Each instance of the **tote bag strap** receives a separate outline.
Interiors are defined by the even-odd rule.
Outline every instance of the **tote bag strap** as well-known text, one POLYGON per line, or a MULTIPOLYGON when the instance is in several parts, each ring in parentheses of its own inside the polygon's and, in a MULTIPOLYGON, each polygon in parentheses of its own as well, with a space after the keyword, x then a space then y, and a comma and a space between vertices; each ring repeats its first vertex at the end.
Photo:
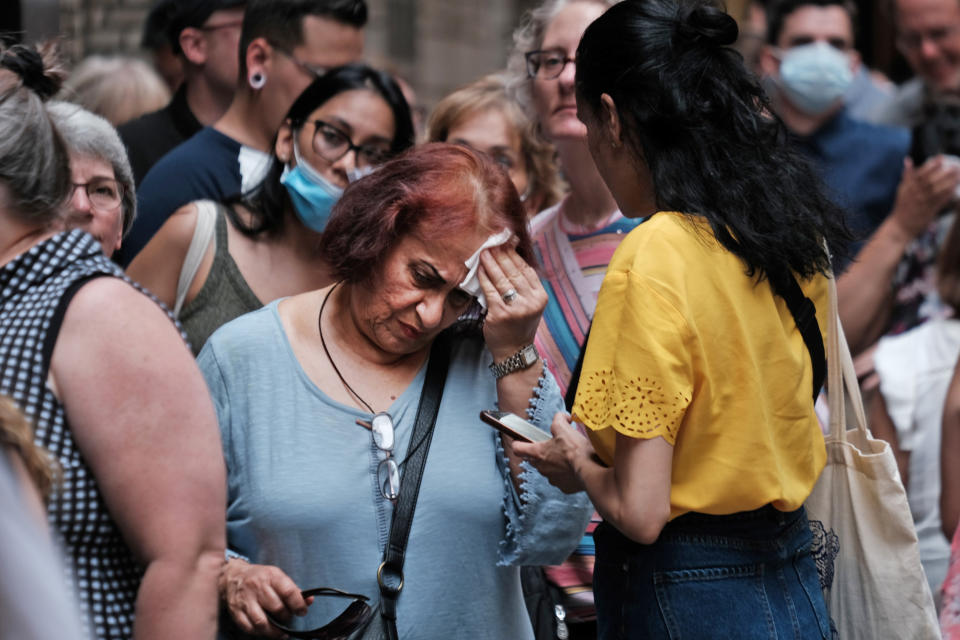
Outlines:
POLYGON ((829 279, 829 292, 830 306, 828 320, 827 366, 828 370, 828 405, 830 413, 830 438, 845 443, 847 428, 847 408, 852 411, 856 430, 868 434, 866 419, 859 387, 850 351, 839 319, 836 282, 832 275, 829 279))

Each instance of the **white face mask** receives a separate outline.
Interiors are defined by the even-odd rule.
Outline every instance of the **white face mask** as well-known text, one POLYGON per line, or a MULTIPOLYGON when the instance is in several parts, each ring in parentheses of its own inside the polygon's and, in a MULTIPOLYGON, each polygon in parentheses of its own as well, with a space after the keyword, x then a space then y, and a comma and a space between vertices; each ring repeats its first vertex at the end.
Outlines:
POLYGON ((820 115, 826 112, 844 96, 853 81, 853 75, 848 54, 840 51, 825 42, 816 42, 787 49, 782 56, 777 85, 791 103, 800 110, 811 115, 820 115))
POLYGON ((365 167, 354 168, 347 171, 347 178, 349 183, 353 183, 362 178, 373 173, 377 167, 370 165, 363 166, 365 167))

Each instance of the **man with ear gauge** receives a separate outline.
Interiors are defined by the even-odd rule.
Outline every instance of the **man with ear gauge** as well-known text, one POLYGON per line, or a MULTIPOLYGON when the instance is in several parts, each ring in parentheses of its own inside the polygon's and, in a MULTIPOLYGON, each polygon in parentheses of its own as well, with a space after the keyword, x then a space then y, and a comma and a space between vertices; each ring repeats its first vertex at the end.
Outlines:
POLYGON ((622 241, 605 273, 571 416, 587 428, 589 439, 574 428, 567 413, 554 416, 550 442, 513 444, 513 449, 564 491, 586 490, 604 520, 595 530, 596 554, 594 582, 599 638, 830 638, 830 623, 811 549, 812 539, 804 506, 826 461, 825 445, 812 401, 820 388, 831 259, 823 244, 842 257, 849 239, 840 210, 826 195, 814 170, 791 145, 781 123, 767 113, 760 83, 730 46, 737 39, 736 21, 707 0, 638 0, 616 4, 587 28, 576 51, 577 114, 586 126, 588 147, 598 170, 625 216, 647 218, 622 241))
POLYGON ((270 146, 287 112, 298 95, 317 77, 331 68, 358 60, 362 56, 364 26, 368 17, 365 0, 251 0, 246 6, 240 40, 239 76, 233 102, 222 117, 168 154, 151 169, 138 191, 139 216, 120 253, 119 260, 126 267, 174 211, 192 201, 206 199, 220 201, 231 195, 247 191, 261 180, 269 166, 270 146))
POLYGON ((861 66, 860 56, 855 47, 856 6, 849 0, 783 0, 771 4, 768 10, 767 43, 761 53, 760 66, 772 89, 771 101, 775 110, 795 137, 801 151, 807 155, 829 187, 835 200, 848 211, 846 221, 858 242, 864 242, 894 208, 905 157, 909 149, 909 133, 903 129, 866 123, 853 118, 844 104, 844 98, 861 66))

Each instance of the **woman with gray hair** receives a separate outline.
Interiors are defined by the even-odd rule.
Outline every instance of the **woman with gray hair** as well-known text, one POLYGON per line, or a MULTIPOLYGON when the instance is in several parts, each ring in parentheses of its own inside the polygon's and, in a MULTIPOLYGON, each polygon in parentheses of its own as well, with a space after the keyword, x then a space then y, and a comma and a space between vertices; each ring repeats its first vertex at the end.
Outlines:
MULTIPOLYGON (((527 14, 514 36, 514 48, 508 60, 512 91, 536 124, 538 132, 557 148, 559 164, 571 190, 559 203, 539 213, 531 223, 531 235, 541 268, 540 274, 549 298, 534 343, 564 393, 574 382, 574 372, 591 323, 601 283, 608 264, 623 237, 640 221, 623 217, 596 168, 587 145, 586 126, 578 119, 574 89, 575 50, 586 27, 616 1, 612 0, 546 0, 527 14)), ((555 638, 565 625, 573 639, 595 638, 593 594, 591 589, 594 554, 591 536, 587 535, 577 552, 560 568, 546 568, 546 578, 561 590, 561 609, 547 597, 539 601, 544 614, 531 611, 536 623, 551 628, 538 630, 538 638, 555 638)), ((540 581, 536 573, 529 569, 526 579, 540 581)))
POLYGON ((70 158, 71 179, 73 187, 67 207, 66 228, 81 228, 95 237, 108 257, 120 248, 123 237, 131 226, 136 212, 135 186, 132 171, 125 148, 115 128, 105 119, 77 105, 66 102, 56 101, 48 104, 47 109, 67 147, 70 158))
POLYGON ((62 468, 62 481, 51 496, 46 516, 66 558, 65 581, 80 605, 82 634, 94 640, 121 638, 183 638, 213 640, 216 622, 216 579, 224 557, 225 471, 213 406, 200 373, 176 328, 159 305, 104 256, 95 238, 81 229, 63 231, 63 207, 71 195, 70 153, 45 104, 60 82, 38 51, 18 45, 0 51, 0 394, 8 395, 32 424, 34 442, 48 450, 62 468))

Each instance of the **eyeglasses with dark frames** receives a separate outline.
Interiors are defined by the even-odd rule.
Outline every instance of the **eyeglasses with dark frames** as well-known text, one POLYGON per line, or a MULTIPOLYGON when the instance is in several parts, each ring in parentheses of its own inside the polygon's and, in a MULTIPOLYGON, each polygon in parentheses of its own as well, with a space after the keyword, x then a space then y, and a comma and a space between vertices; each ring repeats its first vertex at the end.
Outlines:
POLYGON ((319 155, 330 162, 336 162, 346 155, 349 151, 355 151, 357 167, 376 166, 388 160, 391 154, 390 144, 386 142, 378 143, 371 143, 360 145, 354 144, 349 135, 338 127, 322 120, 313 121, 315 128, 313 139, 313 149, 319 155))
POLYGON ((308 74, 314 79, 319 78, 326 74, 329 69, 326 67, 312 65, 303 61, 291 52, 271 43, 274 49, 286 57, 302 70, 308 74))
POLYGON ((238 19, 240 20, 235 20, 218 24, 204 25, 198 28, 202 31, 208 31, 206 32, 214 31, 226 28, 231 28, 235 27, 238 28, 242 27, 242 19, 238 19))
POLYGON ((364 627, 373 615, 373 611, 367 602, 369 599, 366 595, 350 593, 338 589, 327 587, 321 587, 300 592, 304 599, 314 596, 325 596, 347 598, 354 599, 342 613, 324 626, 310 630, 297 630, 284 625, 267 612, 267 618, 271 625, 289 636, 307 640, 345 640, 356 631, 364 627))
POLYGON ((530 51, 524 54, 526 62, 527 73, 530 78, 539 78, 545 80, 551 80, 559 77, 569 63, 575 63, 575 59, 566 55, 566 52, 560 49, 548 49, 546 50, 536 50, 530 51))
POLYGON ((97 177, 85 183, 72 183, 74 191, 78 188, 83 188, 92 207, 102 211, 106 211, 118 207, 121 203, 124 192, 123 187, 117 180, 104 177, 97 177))

